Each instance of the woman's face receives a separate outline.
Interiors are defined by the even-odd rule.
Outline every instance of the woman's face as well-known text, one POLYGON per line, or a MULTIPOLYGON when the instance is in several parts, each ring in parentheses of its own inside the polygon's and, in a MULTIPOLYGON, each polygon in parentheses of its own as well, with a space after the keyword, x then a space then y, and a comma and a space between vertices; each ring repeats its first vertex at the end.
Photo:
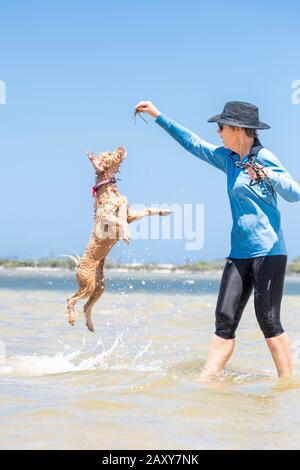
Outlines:
POLYGON ((244 129, 237 127, 232 127, 228 125, 219 125, 219 129, 218 132, 223 142, 224 147, 228 149, 232 149, 236 147, 236 146, 240 141, 241 137, 241 133, 243 133, 244 129))

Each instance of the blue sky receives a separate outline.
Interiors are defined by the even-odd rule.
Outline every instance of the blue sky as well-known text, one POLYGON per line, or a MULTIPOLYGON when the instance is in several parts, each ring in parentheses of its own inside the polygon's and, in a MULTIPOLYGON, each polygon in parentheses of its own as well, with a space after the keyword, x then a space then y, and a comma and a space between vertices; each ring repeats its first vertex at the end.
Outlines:
MULTIPOLYGON (((119 189, 132 203, 205 204, 205 236, 203 249, 196 251, 185 251, 185 240, 135 240, 128 246, 120 243, 112 249, 111 257, 125 262, 136 261, 182 262, 187 259, 222 259, 229 254, 231 219, 224 175, 185 151, 151 120, 147 126, 141 119, 135 126, 132 117, 133 106, 141 99, 150 99, 164 112, 211 142, 219 143, 215 125, 206 122, 208 117, 221 111, 225 102, 233 99, 249 101, 259 105, 261 119, 272 126, 271 130, 261 132, 260 137, 263 144, 274 152, 294 177, 300 182, 300 106, 292 103, 292 81, 300 79, 299 44, 300 39, 299 26, 300 4, 296 0, 264 2, 218 1, 210 2, 165 0, 138 1, 54 0, 50 2, 2 0, 0 10, 0 80, 5 81, 7 90, 6 105, 0 105, 1 207, 1 235, 0 256, 39 257, 51 254, 81 253, 89 239, 93 218, 93 203, 89 192, 94 179, 93 169, 85 157, 86 150, 105 151, 123 145, 129 153, 123 167, 119 189)), ((300 205, 288 203, 279 198, 283 226, 290 259, 300 255, 300 205)))

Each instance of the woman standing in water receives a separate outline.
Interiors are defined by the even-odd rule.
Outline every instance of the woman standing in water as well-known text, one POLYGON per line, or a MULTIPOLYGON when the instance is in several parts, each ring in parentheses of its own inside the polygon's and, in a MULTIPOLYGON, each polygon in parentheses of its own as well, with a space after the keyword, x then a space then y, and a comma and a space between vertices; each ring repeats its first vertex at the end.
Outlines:
POLYGON ((280 310, 287 259, 287 253, 280 220, 280 213, 277 207, 277 193, 289 202, 300 201, 300 187, 291 176, 272 152, 263 147, 257 136, 257 129, 269 129, 270 126, 260 121, 258 108, 250 103, 235 101, 226 103, 222 113, 212 117, 207 122, 218 122, 218 130, 224 146, 217 146, 207 142, 189 130, 163 114, 149 101, 141 101, 135 106, 135 111, 148 113, 165 130, 187 150, 197 157, 225 173, 227 177, 227 190, 230 202, 233 221, 231 236, 231 249, 225 265, 220 285, 215 314, 215 331, 206 363, 200 377, 205 379, 220 374, 234 351, 235 334, 244 309, 254 287, 254 303, 256 316, 276 366, 278 377, 292 377, 292 366, 290 341, 280 322, 280 310))

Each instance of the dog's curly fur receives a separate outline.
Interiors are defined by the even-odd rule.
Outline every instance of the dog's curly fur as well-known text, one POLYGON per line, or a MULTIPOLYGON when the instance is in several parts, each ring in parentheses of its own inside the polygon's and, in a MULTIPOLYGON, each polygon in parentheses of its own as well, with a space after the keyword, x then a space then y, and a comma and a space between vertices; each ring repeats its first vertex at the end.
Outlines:
MULTIPOLYGON (((127 198, 121 195, 118 191, 115 183, 111 184, 105 184, 97 190, 95 200, 95 221, 91 236, 87 246, 77 266, 76 275, 79 286, 79 290, 67 299, 67 313, 68 321, 71 325, 75 325, 75 319, 74 306, 81 299, 89 298, 83 308, 85 314, 87 327, 91 331, 95 331, 91 320, 92 308, 103 293, 105 288, 104 275, 103 271, 105 259, 112 247, 121 239, 128 244, 130 239, 129 229, 128 224, 149 215, 169 215, 171 211, 152 208, 147 208, 140 211, 132 211, 128 204, 127 198)), ((107 152, 97 155, 89 151, 88 156, 96 172, 96 184, 113 177, 118 172, 120 165, 126 156, 126 152, 124 148, 120 147, 113 152, 107 152)))

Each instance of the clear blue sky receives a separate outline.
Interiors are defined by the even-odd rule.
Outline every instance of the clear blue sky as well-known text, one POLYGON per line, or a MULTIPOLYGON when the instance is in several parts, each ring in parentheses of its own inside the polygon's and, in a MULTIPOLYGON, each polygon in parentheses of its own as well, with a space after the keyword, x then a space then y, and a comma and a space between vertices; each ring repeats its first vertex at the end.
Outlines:
MULTIPOLYGON (((211 142, 219 143, 215 125, 206 123, 208 117, 221 111, 225 102, 234 99, 253 102, 259 106, 262 120, 269 123, 273 128, 260 134, 262 143, 273 151, 296 179, 300 182, 300 105, 291 104, 292 82, 300 78, 299 46, 300 42, 299 22, 300 4, 297 0, 259 2, 225 1, 204 2, 197 0, 106 1, 96 0, 32 1, 1 0, 0 79, 5 81, 7 89, 7 104, 0 107, 1 205, 1 235, 0 256, 36 257, 74 252, 81 253, 89 239, 93 218, 93 209, 90 189, 94 179, 93 171, 85 156, 86 150, 103 151, 125 146, 129 155, 123 166, 119 187, 132 203, 205 203, 205 240, 203 250, 185 252, 184 241, 164 240, 134 241, 128 247, 121 243, 112 250, 111 258, 129 261, 181 262, 187 259, 216 259, 228 256, 231 219, 224 175, 185 151, 152 121, 147 125, 140 120, 135 127, 132 117, 133 106, 141 99, 150 99, 164 112, 211 142)), ((300 203, 290 204, 279 198, 283 224, 290 259, 300 254, 300 203)))

